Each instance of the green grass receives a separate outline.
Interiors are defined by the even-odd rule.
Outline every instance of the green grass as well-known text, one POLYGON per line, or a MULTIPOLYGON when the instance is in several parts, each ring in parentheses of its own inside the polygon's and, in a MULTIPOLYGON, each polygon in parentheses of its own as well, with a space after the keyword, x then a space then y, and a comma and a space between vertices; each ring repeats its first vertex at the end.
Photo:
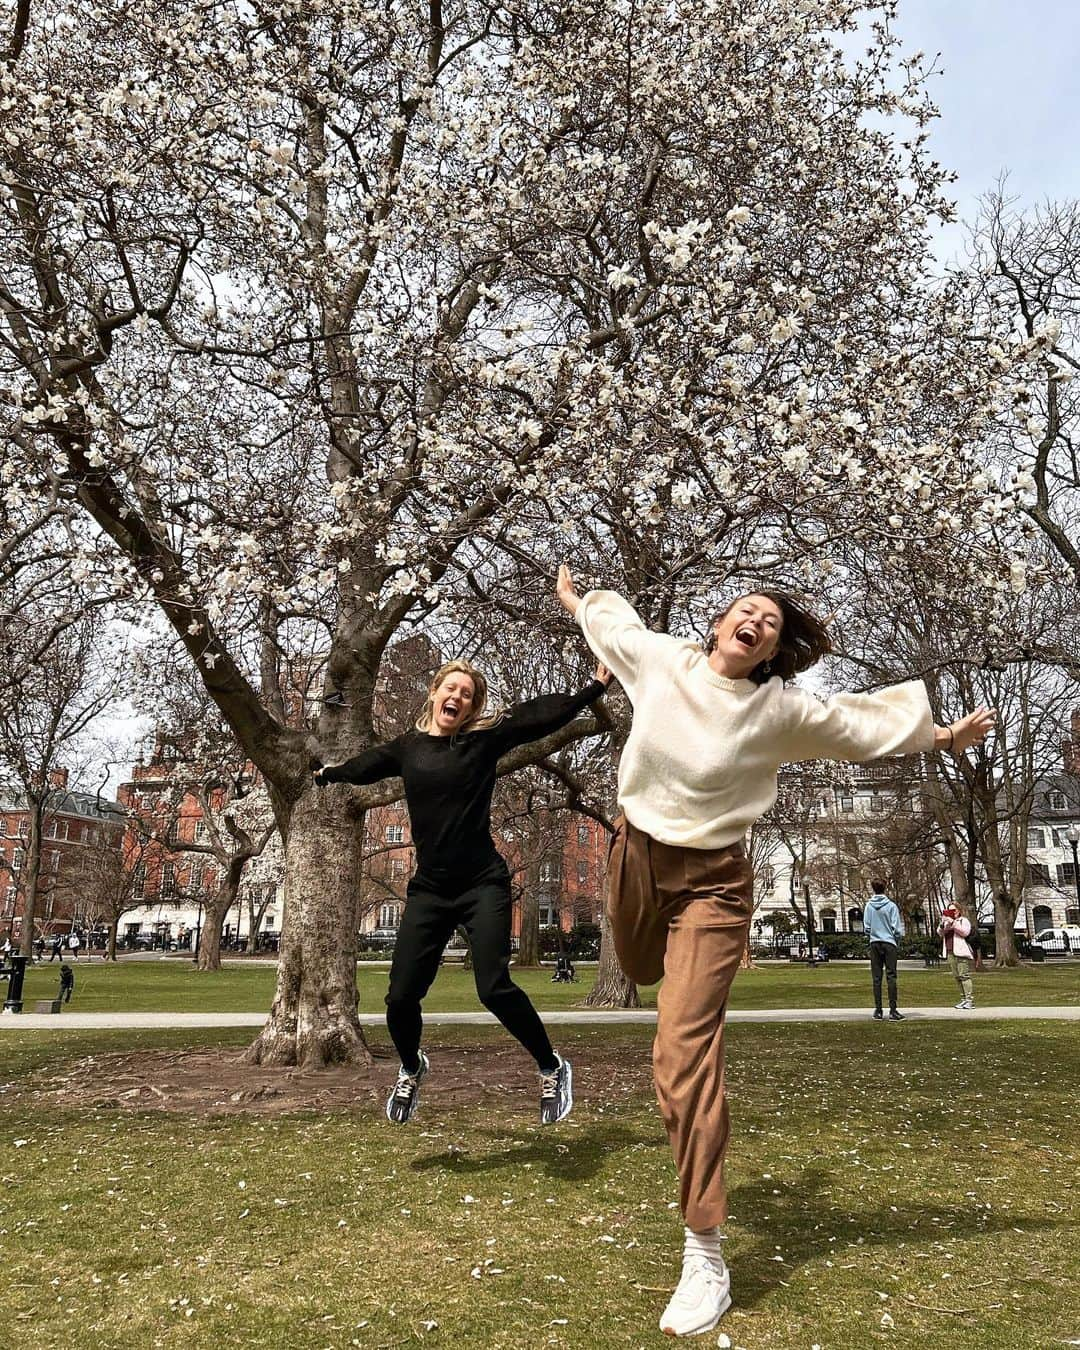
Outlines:
MULTIPOLYGON (((229 964, 217 973, 199 973, 190 962, 173 961, 81 962, 76 972, 76 993, 72 1011, 261 1011, 270 1007, 276 974, 271 964, 229 964)), ((867 1007, 871 1002, 870 968, 862 964, 831 963, 823 967, 768 965, 740 974, 733 988, 732 1007, 747 1009, 795 1007, 867 1007)), ((1080 1003, 1080 961, 997 971, 988 968, 976 976, 976 994, 979 1004, 1053 1006, 1080 1003)), ((574 1008, 585 997, 595 977, 595 967, 582 967, 577 985, 552 985, 549 969, 515 971, 515 978, 543 1010, 574 1008)), ((953 1005, 958 993, 946 967, 900 971, 900 1004, 912 1007, 953 1005)), ((471 974, 455 966, 442 967, 425 1006, 432 1011, 469 1011, 479 1009, 471 974)), ((358 978, 362 1011, 380 1011, 387 986, 387 969, 358 966, 358 978)), ((27 1000, 52 997, 59 982, 56 967, 46 964, 29 970, 23 994, 27 1000)), ((645 1006, 655 1006, 656 989, 642 990, 645 1006)))
MULTIPOLYGON (((680 1238, 672 1165, 648 1085, 649 1028, 574 1028, 566 1049, 600 1048, 621 1070, 602 1093, 581 1073, 578 1109, 561 1128, 539 1131, 524 1093, 495 1090, 479 1109, 426 1103, 415 1128, 394 1130, 368 1104, 334 1114, 209 1116, 62 1110, 18 1092, 30 1074, 95 1071, 87 1056, 136 1047, 243 1043, 243 1033, 7 1033, 0 1096, 0 1230, 5 1252, 0 1294, 0 1343, 15 1348, 221 1347, 464 1346, 511 1350, 540 1346, 611 1350, 664 1344, 655 1322, 676 1276, 680 1238)), ((732 1215, 726 1229, 736 1305, 722 1328, 744 1350, 856 1350, 882 1344, 933 1350, 1021 1350, 1065 1344, 1080 1336, 1080 1129, 1077 1118, 1080 1042, 1069 1024, 970 1023, 953 1025, 733 1026, 728 1036, 734 1139, 728 1165, 732 1215)), ((441 1046, 504 1043, 487 1028, 443 1028, 429 1040, 437 1073, 441 1046)))

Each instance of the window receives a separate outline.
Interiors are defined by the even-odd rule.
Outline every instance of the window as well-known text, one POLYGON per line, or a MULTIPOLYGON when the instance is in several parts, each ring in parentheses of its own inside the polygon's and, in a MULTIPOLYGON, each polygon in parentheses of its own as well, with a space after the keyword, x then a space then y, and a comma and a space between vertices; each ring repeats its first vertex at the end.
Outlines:
POLYGON ((555 912, 553 907, 549 904, 544 904, 539 907, 539 922, 541 927, 550 927, 555 926, 555 912))
POLYGON ((133 872, 132 891, 134 896, 141 898, 144 894, 146 874, 145 871, 145 865, 141 862, 134 867, 133 872))
POLYGON ((1066 799, 1063 793, 1059 791, 1052 791, 1048 793, 1048 805, 1051 810, 1059 811, 1063 811, 1067 809, 1067 804, 1066 799))
POLYGON ((854 834, 846 834, 843 838, 843 849, 851 858, 857 858, 859 854, 859 843, 858 836, 854 834))
POLYGON ((173 895, 175 891, 175 869, 174 864, 170 862, 162 864, 160 892, 163 897, 173 895))
POLYGON ((6 817, 0 816, 0 837, 4 837, 7 833, 7 822, 6 817))
POLYGON ((405 860, 396 858, 391 860, 390 865, 390 876, 392 880, 401 880, 405 875, 406 867, 405 860))
POLYGON ((383 928, 395 928, 399 926, 400 906, 393 904, 383 904, 380 908, 379 926, 383 928))
POLYGON ((822 933, 835 933, 837 930, 837 915, 834 909, 829 908, 821 911, 820 916, 820 925, 822 933))
POLYGON ((1041 829, 1029 829, 1027 832, 1027 847, 1030 849, 1041 849, 1045 847, 1045 832, 1041 829))
POLYGON ((882 796, 875 792, 870 799, 870 805, 871 811, 880 813, 885 811, 886 807, 886 799, 882 796))
POLYGON ((587 845, 589 841, 589 829, 587 825, 583 824, 579 824, 577 831, 577 839, 579 845, 587 845))
POLYGON ((863 917, 860 909, 852 907, 848 912, 848 924, 849 930, 853 933, 863 933, 863 917))
POLYGON ((559 864, 557 859, 549 858, 545 858, 540 865, 539 876, 541 881, 551 881, 558 880, 559 876, 559 864))
POLYGON ((1068 907, 1065 912, 1065 923, 1068 925, 1080 925, 1080 907, 1068 907))
POLYGON ((59 851, 54 850, 50 852, 49 859, 49 869, 54 873, 58 871, 60 856, 59 851))
POLYGON ((208 837, 208 829, 204 819, 199 818, 195 824, 194 838, 194 842, 205 843, 208 837))
POLYGON ((1076 870, 1072 861, 1059 865, 1059 884, 1063 886, 1068 885, 1075 885, 1076 875, 1076 870))
POLYGON ((397 825, 387 825, 385 832, 386 843, 399 844, 404 842, 404 826, 399 824, 397 825))
POLYGON ((1052 926, 1052 912, 1049 906, 1041 905, 1034 907, 1032 911, 1033 925, 1036 936, 1044 929, 1052 926))
POLYGON ((14 850, 12 858, 11 868, 13 872, 19 871, 23 865, 24 855, 24 849, 16 847, 14 850))
POLYGON ((775 871, 771 864, 764 864, 758 870, 758 879, 763 892, 768 893, 773 890, 775 883, 775 871))
POLYGON ((578 884, 585 884, 588 880, 588 861, 580 860, 577 865, 577 876, 578 884))
POLYGON ((853 812, 854 808, 854 803, 852 795, 843 795, 841 798, 841 811, 847 813, 853 812))
POLYGON ((1049 865, 1043 864, 1029 864, 1028 869, 1029 884, 1033 886, 1049 887, 1051 884, 1049 865))

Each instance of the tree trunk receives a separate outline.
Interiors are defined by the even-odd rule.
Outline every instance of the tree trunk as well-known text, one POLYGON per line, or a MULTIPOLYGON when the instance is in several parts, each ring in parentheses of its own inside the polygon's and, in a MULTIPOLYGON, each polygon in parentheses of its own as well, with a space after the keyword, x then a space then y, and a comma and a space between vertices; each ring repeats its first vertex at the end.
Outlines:
POLYGON ((739 969, 744 970, 756 968, 754 962, 751 949, 751 938, 748 930, 745 946, 740 961, 739 969))
POLYGON ((20 934, 19 950, 22 955, 32 960, 35 920, 40 872, 44 807, 30 796, 29 831, 24 858, 24 879, 22 924, 20 934))
POLYGON ((116 943, 119 918, 113 920, 109 922, 106 950, 106 959, 113 962, 117 961, 116 943))
POLYGON ((1002 892, 994 895, 995 956, 994 963, 995 968, 1016 967, 1020 964, 1015 935, 1015 920, 1019 906, 1009 894, 1002 892))
POLYGON ((347 788, 310 789, 294 808, 285 835, 285 904, 275 997, 266 1026, 245 1054, 249 1063, 317 1069, 336 1063, 370 1063, 371 1057, 357 1017, 356 940, 363 816, 346 810, 347 788))
POLYGON ((539 909, 540 860, 535 857, 527 868, 520 903, 519 949, 515 962, 516 967, 536 967, 540 966, 539 909))
POLYGON ((636 984, 625 975, 618 963, 607 910, 607 886, 605 881, 604 902, 601 921, 601 937, 598 970, 594 988, 584 1000, 584 1006, 623 1009, 641 1008, 641 1003, 636 984))
POLYGON ((224 868, 221 882, 215 895, 206 905, 204 921, 199 943, 197 967, 200 971, 215 971, 221 968, 221 940, 223 924, 232 906, 236 901, 243 869, 247 861, 246 855, 238 855, 229 859, 224 868))

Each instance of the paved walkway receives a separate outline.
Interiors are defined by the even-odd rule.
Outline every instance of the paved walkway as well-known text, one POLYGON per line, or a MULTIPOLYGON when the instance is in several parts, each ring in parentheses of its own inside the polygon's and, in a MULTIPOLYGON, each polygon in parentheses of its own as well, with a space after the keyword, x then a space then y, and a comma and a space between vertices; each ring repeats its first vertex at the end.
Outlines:
MULTIPOLYGON (((187 1013, 183 1012, 64 1012, 58 1015, 28 1014, 0 1016, 0 1030, 77 1030, 130 1028, 156 1028, 161 1029, 259 1027, 267 1020, 264 1012, 187 1013)), ((906 1021, 1035 1020, 1080 1021, 1080 1005, 1048 1007, 981 1007, 965 1012, 949 1007, 923 1007, 903 1010, 906 1021)), ((830 1008, 802 1009, 784 1008, 761 1010, 732 1010, 728 1015, 728 1022, 769 1023, 869 1022, 870 1012, 861 1008, 830 1008)), ((541 1012, 545 1024, 648 1024, 656 1021, 656 1010, 612 1011, 567 1010, 541 1012)), ((475 1025, 496 1024, 496 1019, 487 1012, 425 1012, 424 1023, 440 1025, 475 1025)), ((381 1013, 360 1014, 360 1022, 366 1026, 383 1026, 384 1018, 381 1013)))

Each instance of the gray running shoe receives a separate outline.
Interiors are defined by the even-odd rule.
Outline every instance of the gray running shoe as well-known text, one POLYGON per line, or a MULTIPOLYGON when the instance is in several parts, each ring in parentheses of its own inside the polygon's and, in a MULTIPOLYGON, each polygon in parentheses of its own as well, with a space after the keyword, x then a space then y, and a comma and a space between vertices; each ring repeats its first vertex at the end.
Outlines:
POLYGON ((396 1083, 388 1097, 386 1105, 386 1118, 393 1123, 404 1124, 410 1120, 418 1108, 420 1082, 431 1067, 426 1055, 421 1050, 419 1069, 413 1073, 407 1072, 403 1066, 400 1067, 396 1083))
POLYGON ((568 1116, 573 1106, 572 1081, 572 1068, 569 1061, 557 1055, 558 1067, 550 1073, 541 1073, 540 1112, 541 1124, 552 1124, 560 1122, 568 1116))

